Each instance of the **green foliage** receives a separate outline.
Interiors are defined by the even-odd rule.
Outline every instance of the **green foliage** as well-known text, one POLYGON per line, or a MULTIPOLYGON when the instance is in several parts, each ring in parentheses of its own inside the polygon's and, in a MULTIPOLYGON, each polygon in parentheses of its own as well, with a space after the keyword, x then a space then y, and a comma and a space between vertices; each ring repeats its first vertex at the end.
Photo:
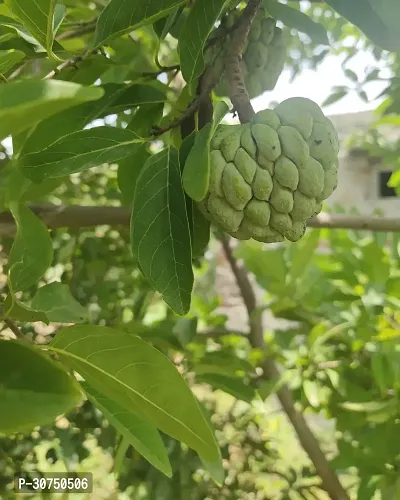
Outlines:
POLYGON ((148 159, 141 171, 136 185, 131 226, 131 233, 132 249, 145 276, 158 292, 162 294, 165 301, 179 314, 185 314, 189 311, 191 294, 193 283, 193 273, 191 263, 191 254, 190 237, 185 202, 180 173, 179 156, 176 150, 168 148, 148 159))
POLYGON ((0 411, 0 433, 8 435, 17 432, 26 432, 38 425, 45 425, 51 423, 55 417, 68 411, 78 403, 81 397, 78 385, 67 373, 62 367, 40 352, 37 347, 33 347, 23 342, 0 340, 0 374, 1 386, 0 411))
MULTIPOLYGON (((265 352, 249 343, 248 331, 230 331, 223 302, 215 293, 215 240, 199 203, 209 192, 212 142, 218 140, 218 130, 238 130, 234 126, 219 125, 231 108, 223 84, 199 107, 182 121, 187 106, 194 105, 203 75, 218 84, 226 42, 233 43, 228 19, 232 9, 237 19, 244 13, 244 1, 123 0, 95 1, 6 0, 0 4, 0 206, 9 213, 1 214, 0 283, 1 318, 0 359, 0 497, 11 500, 14 473, 51 469, 94 470, 101 491, 113 473, 120 493, 147 500, 227 499, 283 499, 326 498, 313 464, 298 451, 298 445, 273 398, 285 384, 311 427, 318 418, 333 431, 316 432, 329 461, 353 499, 396 499, 399 495, 399 349, 400 243, 394 234, 310 229, 301 241, 274 246, 242 241, 233 253, 253 275, 265 295, 254 316, 266 310, 283 324, 264 332, 269 356, 286 370, 278 380, 267 380, 260 368, 265 352), (72 220, 64 206, 81 207, 72 220), (16 234, 9 231, 11 219, 16 223, 16 234), (115 208, 115 218, 101 219, 115 208), (215 59, 209 57, 208 48, 216 49, 215 59), (59 329, 60 324, 85 324, 59 329)), ((400 186, 398 143, 389 144, 377 129, 383 124, 399 125, 400 103, 399 69, 398 50, 399 8, 395 0, 311 3, 267 1, 264 6, 281 27, 265 34, 254 21, 244 59, 256 66, 266 61, 264 46, 272 50, 273 31, 279 34, 280 54, 268 75, 275 83, 287 49, 286 68, 295 74, 305 67, 315 68, 329 54, 345 54, 343 69, 350 83, 333 89, 325 104, 333 103, 353 91, 365 99, 365 84, 383 79, 382 66, 390 70, 378 121, 358 142, 396 169, 389 185, 400 186), (349 66, 358 49, 369 49, 376 61, 362 77, 349 66)), ((292 135, 281 140, 284 153, 301 167, 308 148, 321 164, 336 163, 312 133, 309 116, 285 104, 275 107, 276 119, 267 110, 242 140, 252 154, 273 149, 275 133, 263 134, 277 122, 307 137, 296 145, 292 135)), ((276 182, 291 182, 291 170, 274 172, 276 182)), ((324 134, 336 152, 334 135, 324 134)), ((232 196, 235 175, 226 186, 232 196)), ((249 88, 250 95, 258 95, 260 89, 249 88)))
POLYGON ((159 351, 142 341, 139 337, 98 326, 82 326, 80 327, 70 327, 59 332, 50 345, 51 350, 58 353, 63 360, 73 369, 80 373, 91 386, 106 398, 105 408, 108 407, 107 399, 114 401, 125 410, 138 415, 172 436, 185 442, 210 461, 217 461, 218 453, 211 430, 205 421, 190 390, 173 365, 159 351), (109 352, 114 352, 114 356, 110 359, 109 352))
POLYGON ((17 234, 11 250, 8 264, 9 268, 9 284, 11 289, 14 293, 28 288, 33 285, 39 280, 50 265, 53 257, 53 250, 51 238, 45 225, 38 217, 34 215, 30 209, 23 205, 19 205, 12 203, 10 208, 17 225, 17 234))

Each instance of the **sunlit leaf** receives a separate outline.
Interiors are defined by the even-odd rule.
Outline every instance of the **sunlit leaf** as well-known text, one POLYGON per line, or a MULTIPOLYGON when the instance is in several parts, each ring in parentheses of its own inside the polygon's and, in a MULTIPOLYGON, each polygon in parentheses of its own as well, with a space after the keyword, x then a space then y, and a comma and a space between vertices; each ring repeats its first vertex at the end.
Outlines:
POLYGON ((140 418, 175 438, 183 441, 209 461, 219 460, 219 451, 211 429, 205 420, 194 396, 175 366, 159 351, 136 336, 101 326, 74 326, 60 330, 50 344, 50 349, 56 352, 69 366, 75 370, 96 390, 105 397, 120 405, 126 411, 134 413, 140 418))
POLYGON ((69 107, 75 106, 83 102, 99 99, 103 94, 103 90, 99 87, 84 87, 74 83, 55 80, 23 80, 0 85, 0 140, 10 135, 15 135, 35 125, 46 118, 69 107))
POLYGON ((53 256, 53 245, 47 228, 43 222, 28 208, 24 205, 12 204, 10 208, 17 225, 17 233, 11 251, 8 263, 9 269, 9 280, 14 292, 26 289, 35 284, 42 276, 52 262, 53 256))
POLYGON ((59 139, 43 151, 26 154, 19 159, 19 164, 24 174, 34 181, 41 181, 47 179, 60 177, 85 170, 102 164, 115 162, 132 154, 142 140, 133 132, 125 129, 103 126, 79 131, 59 139))
POLYGON ((103 395, 85 382, 80 383, 88 397, 98 409, 102 412, 104 416, 121 434, 127 441, 132 446, 150 463, 169 477, 173 476, 171 467, 165 447, 160 435, 156 428, 146 422, 139 419, 135 414, 124 409, 114 401, 103 395))

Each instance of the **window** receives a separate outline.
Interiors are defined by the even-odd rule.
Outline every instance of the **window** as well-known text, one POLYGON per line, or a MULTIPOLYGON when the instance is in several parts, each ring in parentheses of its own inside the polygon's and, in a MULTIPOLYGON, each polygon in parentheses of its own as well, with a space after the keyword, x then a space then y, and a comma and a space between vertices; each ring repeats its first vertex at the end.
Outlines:
POLYGON ((397 195, 395 189, 391 187, 387 186, 387 184, 392 174, 392 171, 382 171, 378 173, 379 177, 379 184, 378 188, 379 192, 379 197, 382 198, 386 198, 397 197, 397 195))

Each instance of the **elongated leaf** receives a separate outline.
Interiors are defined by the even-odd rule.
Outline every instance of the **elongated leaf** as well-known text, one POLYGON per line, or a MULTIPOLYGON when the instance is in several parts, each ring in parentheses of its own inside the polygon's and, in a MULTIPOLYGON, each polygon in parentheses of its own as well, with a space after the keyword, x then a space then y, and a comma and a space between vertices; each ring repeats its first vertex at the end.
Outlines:
POLYGON ((393 403, 392 399, 387 401, 372 401, 357 403, 359 402, 347 402, 341 403, 341 407, 347 410, 355 412, 362 412, 369 413, 380 412, 389 408, 393 407, 393 403))
POLYGON ((193 146, 186 160, 182 178, 184 189, 190 198, 196 201, 201 201, 207 194, 209 185, 210 169, 210 142, 212 134, 212 125, 209 123, 201 129, 197 135, 193 146))
POLYGON ((133 413, 126 410, 116 403, 103 395, 85 382, 80 384, 88 397, 98 409, 102 412, 104 416, 122 435, 128 443, 132 446, 150 463, 170 478, 172 475, 172 470, 164 444, 159 433, 155 427, 141 420, 133 413))
POLYGON ((163 103, 166 99, 165 93, 158 87, 150 85, 138 84, 132 85, 127 88, 125 85, 113 84, 109 84, 104 87, 106 93, 104 97, 110 99, 111 96, 116 96, 111 105, 101 114, 98 115, 101 116, 107 114, 116 113, 145 104, 152 104, 163 103))
POLYGON ((50 321, 64 323, 78 323, 85 322, 88 317, 88 312, 72 295, 68 286, 58 282, 54 282, 40 288, 32 300, 31 307, 36 310, 45 312, 46 315, 50 321))
POLYGON ((26 206, 12 203, 9 207, 17 224, 17 233, 11 251, 8 264, 9 268, 9 280, 14 293, 28 288, 37 282, 52 263, 53 255, 53 249, 52 242, 47 228, 43 222, 26 206))
POLYGON ((192 141, 192 134, 186 138, 182 146, 180 156, 184 155, 185 159, 182 181, 185 191, 192 200, 201 201, 207 194, 209 185, 210 169, 210 145, 211 139, 218 125, 230 108, 225 101, 219 101, 215 108, 212 122, 205 125, 194 138, 194 144, 191 148, 189 154, 187 151, 192 141))
POLYGON ((41 181, 45 179, 60 177, 85 170, 106 163, 115 162, 134 153, 137 144, 143 142, 134 132, 118 128, 103 126, 76 132, 61 138, 42 151, 27 154, 19 159, 19 164, 24 174, 34 181, 41 181))
POLYGON ((348 89, 344 89, 333 93, 328 96, 323 102, 321 106, 323 107, 328 106, 337 102, 343 98, 348 94, 348 89))
POLYGON ((219 452, 213 433, 205 420, 194 396, 174 365, 159 351, 146 343, 137 336, 101 326, 74 326, 60 330, 49 346, 72 368, 82 375, 88 384, 107 398, 114 401, 124 409, 137 415, 140 419, 150 423, 159 429, 177 439, 183 441, 206 459, 212 461, 218 460, 219 452))
POLYGON ((115 37, 136 29, 142 25, 152 23, 158 19, 166 16, 176 7, 185 3, 184 0, 163 0, 160 4, 160 0, 130 0, 129 2, 125 0, 111 0, 100 15, 97 23, 95 37, 95 44, 100 45, 111 38, 115 37))
POLYGON ((140 173, 143 167, 150 156, 146 148, 145 144, 136 144, 136 147, 133 153, 128 157, 121 160, 118 167, 117 182, 123 198, 123 201, 127 204, 132 204, 137 180, 140 173))
POLYGON ((230 377, 219 374, 213 373, 204 374, 196 376, 197 381, 206 383, 210 385, 215 389, 219 389, 232 395, 237 399, 245 401, 249 403, 255 398, 255 390, 251 387, 247 385, 241 380, 238 378, 230 377))
POLYGON ((230 0, 197 0, 194 4, 188 16, 183 25, 179 39, 179 50, 182 75, 188 84, 200 76, 204 69, 203 49, 206 41, 209 35, 225 6, 230 0))
POLYGON ((0 140, 10 135, 16 135, 25 130, 35 125, 41 121, 65 109, 79 104, 83 102, 99 99, 103 94, 103 90, 98 87, 84 87, 78 84, 56 80, 25 80, 21 81, 8 83, 0 86, 0 140))
POLYGON ((25 58, 25 54, 21 51, 12 49, 8 50, 0 50, 0 74, 3 74, 10 70, 15 65, 23 59, 25 58))
POLYGON ((192 255, 194 259, 203 255, 206 249, 210 239, 210 222, 203 215, 195 203, 193 203, 191 215, 192 223, 192 237, 191 241, 192 245, 192 255))
POLYGON ((362 30, 371 41, 378 46, 386 50, 397 51, 400 49, 400 38, 398 35, 398 27, 400 24, 400 3, 396 0, 354 0, 350 1, 346 0, 326 0, 326 3, 351 22, 362 30))
POLYGON ((81 394, 77 384, 60 365, 53 361, 36 347, 25 342, 10 340, 0 340, 0 433, 9 434, 16 432, 23 432, 32 431, 35 426, 50 424, 57 416, 71 410, 81 399, 81 394))
POLYGON ((177 313, 183 315, 189 311, 194 277, 191 265, 191 246, 184 194, 181 182, 178 152, 167 147, 159 153, 149 158, 140 173, 136 186, 131 223, 131 240, 132 250, 138 261, 146 278, 155 289, 160 292, 168 305, 177 313))
POLYGON ((320 24, 313 21, 310 17, 299 10, 273 0, 267 0, 267 8, 270 15, 274 18, 283 22, 287 26, 297 30, 306 34, 316 43, 329 45, 329 40, 325 28, 320 24))
MULTIPOLYGON (((4 2, 13 14, 28 30, 47 51, 51 55, 55 31, 54 15, 56 4, 56 0, 4 0, 4 2)), ((58 28, 60 23, 61 11, 58 9, 56 24, 58 28)))
MULTIPOLYGON (((62 137, 68 135, 81 129, 97 118, 105 116, 114 112, 111 108, 117 99, 127 92, 127 85, 113 84, 107 84, 102 87, 104 94, 99 100, 84 103, 50 117, 38 124, 30 134, 23 147, 22 155, 32 152, 40 151, 62 137)), ((145 92, 139 91, 143 86, 139 86, 140 88, 135 98, 136 105, 141 104, 139 93, 146 99, 145 92)), ((136 85, 132 89, 129 93, 131 101, 134 99, 136 85)), ((156 97, 161 93, 157 88, 152 96, 156 97)))

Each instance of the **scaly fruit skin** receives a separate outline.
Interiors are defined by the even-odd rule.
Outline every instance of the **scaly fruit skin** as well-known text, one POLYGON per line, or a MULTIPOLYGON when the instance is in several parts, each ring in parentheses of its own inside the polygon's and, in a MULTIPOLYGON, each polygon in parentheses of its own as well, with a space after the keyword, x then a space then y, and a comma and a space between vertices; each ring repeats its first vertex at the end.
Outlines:
POLYGON ((252 239, 262 242, 271 243, 285 240, 296 241, 303 236, 308 220, 321 211, 323 201, 329 197, 337 186, 339 141, 332 123, 323 113, 317 104, 306 98, 291 98, 284 101, 273 110, 264 110, 257 113, 249 124, 237 125, 219 125, 212 139, 210 156, 211 164, 209 191, 205 199, 198 204, 206 218, 237 239, 252 239))
MULTIPOLYGON (((282 30, 276 26, 276 21, 267 14, 265 9, 261 8, 253 22, 249 33, 242 59, 242 67, 246 88, 251 99, 256 97, 266 91, 273 90, 283 69, 287 55, 287 51, 282 30)), ((207 61, 211 61, 216 59, 218 53, 222 54, 224 48, 228 47, 231 41, 228 35, 224 45, 217 43, 213 45, 205 56, 207 61)), ((240 9, 236 9, 228 15, 224 24, 228 28, 232 26, 241 13, 240 9)), ((224 78, 214 92, 218 95, 228 95, 228 85, 224 78)))

